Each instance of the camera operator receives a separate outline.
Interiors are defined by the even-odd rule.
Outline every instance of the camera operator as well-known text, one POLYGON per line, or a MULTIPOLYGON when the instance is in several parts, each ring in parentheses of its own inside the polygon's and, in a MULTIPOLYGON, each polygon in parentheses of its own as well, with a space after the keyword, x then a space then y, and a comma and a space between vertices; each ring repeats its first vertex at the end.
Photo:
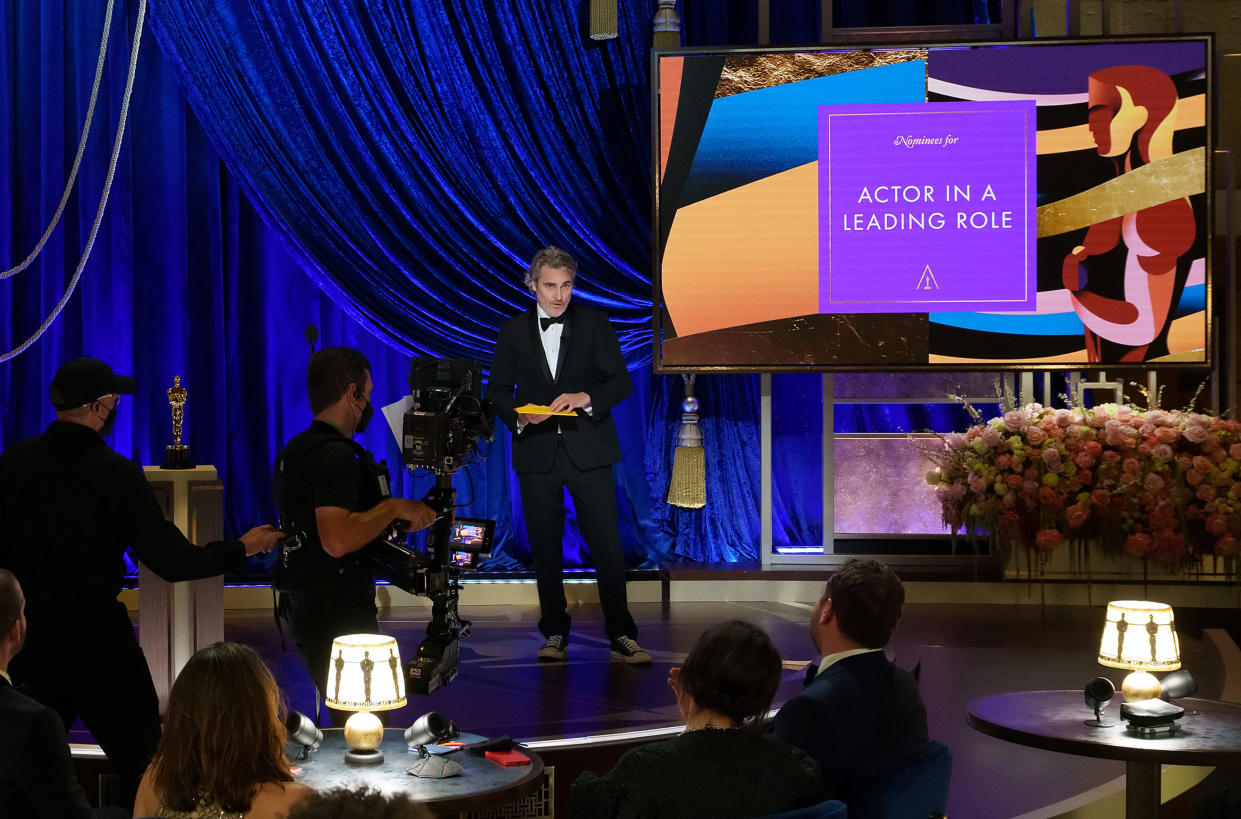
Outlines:
MULTIPOLYGON (((288 623, 302 660, 321 694, 325 692, 332 641, 342 633, 375 633, 378 629, 374 579, 371 562, 361 550, 384 534, 395 521, 403 521, 415 530, 433 524, 437 513, 425 503, 387 496, 373 459, 352 437, 365 429, 374 413, 369 397, 373 387, 368 359, 355 349, 334 346, 313 353, 307 371, 308 396, 314 417, 308 429, 291 439, 277 457, 272 485, 288 541, 276 566, 277 587, 281 590, 277 613, 288 623)), ((332 711, 333 722, 340 725, 349 714, 332 711)))
POLYGON ((255 527, 236 541, 195 546, 167 519, 140 467, 111 449, 104 440, 115 420, 122 395, 137 391, 134 378, 116 375, 104 361, 80 357, 59 367, 48 389, 57 417, 42 434, 10 445, 0 456, 0 566, 13 572, 25 591, 29 629, 25 649, 11 664, 12 679, 25 693, 58 712, 67 729, 79 715, 118 775, 117 801, 131 806, 142 774, 161 736, 157 693, 125 607, 118 599, 124 576, 125 549, 166 581, 182 581, 242 570, 245 556, 272 550, 281 535, 270 526, 255 527))

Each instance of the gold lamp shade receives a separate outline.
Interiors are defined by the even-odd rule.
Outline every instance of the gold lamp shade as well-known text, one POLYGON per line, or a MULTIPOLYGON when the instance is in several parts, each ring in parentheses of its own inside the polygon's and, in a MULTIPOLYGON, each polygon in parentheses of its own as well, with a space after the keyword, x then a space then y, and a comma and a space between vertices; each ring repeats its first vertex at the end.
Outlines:
POLYGON ((1160 696, 1159 682, 1149 671, 1170 671, 1180 668, 1179 641, 1175 630, 1173 610, 1169 605, 1157 602, 1122 600, 1109 603, 1097 661, 1104 666, 1131 670, 1121 687, 1127 701, 1156 698, 1160 696))
POLYGON ((328 707, 355 712, 347 721, 343 732, 350 749, 346 754, 346 762, 362 765, 377 764, 383 761, 383 754, 378 749, 383 737, 383 725, 372 712, 399 708, 406 704, 404 677, 397 641, 387 636, 367 634, 351 634, 335 638, 332 646, 325 700, 328 707))

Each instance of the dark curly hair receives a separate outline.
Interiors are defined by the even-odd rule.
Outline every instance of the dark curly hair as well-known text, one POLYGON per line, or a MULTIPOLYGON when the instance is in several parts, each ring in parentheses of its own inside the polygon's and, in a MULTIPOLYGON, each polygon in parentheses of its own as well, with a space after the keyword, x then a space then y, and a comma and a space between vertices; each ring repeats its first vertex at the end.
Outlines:
POLYGON ((684 689, 698 705, 729 717, 736 725, 761 730, 762 719, 769 709, 779 684, 782 666, 780 654, 771 639, 763 630, 748 622, 733 620, 712 626, 701 635, 682 666, 680 678, 684 689))
POLYGON ((364 787, 357 789, 338 787, 326 791, 310 793, 292 806, 287 819, 430 819, 433 815, 428 809, 418 804, 407 794, 400 793, 386 795, 380 791, 364 787))

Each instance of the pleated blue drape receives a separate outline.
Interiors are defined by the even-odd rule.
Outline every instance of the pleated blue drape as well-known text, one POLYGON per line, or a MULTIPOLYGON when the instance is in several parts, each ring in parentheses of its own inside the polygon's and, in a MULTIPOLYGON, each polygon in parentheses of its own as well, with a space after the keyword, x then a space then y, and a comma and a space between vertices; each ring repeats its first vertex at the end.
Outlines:
MULTIPOLYGON (((310 418, 305 396, 306 324, 319 327, 320 343, 358 346, 372 362, 377 404, 405 394, 409 353, 490 359, 498 323, 530 303, 518 279, 527 257, 545 243, 564 245, 582 261, 578 298, 612 314, 632 369, 635 392, 615 413, 627 457, 617 469, 623 543, 633 565, 669 558, 704 561, 757 559, 758 528, 757 377, 700 376, 710 504, 702 511, 675 510, 663 504, 681 395, 680 378, 650 375, 650 129, 648 53, 653 4, 621 2, 619 39, 595 44, 583 35, 584 2, 341 3, 323 0, 220 3, 213 0, 155 0, 143 35, 128 134, 99 238, 74 299, 39 344, 0 368, 0 446, 38 432, 52 419, 45 388, 57 366, 75 355, 93 355, 140 379, 141 391, 123 405, 112 446, 144 463, 158 463, 172 434, 164 392, 177 374, 189 388, 185 436, 198 462, 217 465, 225 484, 226 528, 231 534, 275 517, 269 482, 274 453, 310 418)), ((0 268, 26 257, 56 207, 82 127, 103 25, 104 3, 91 0, 0 4, 0 268)), ((34 267, 0 285, 0 343, 7 351, 32 333, 63 293, 95 214, 120 107, 137 2, 118 0, 94 128, 64 220, 34 267)), ((499 520, 498 566, 523 564, 529 557, 503 429, 485 461, 456 477, 464 514, 499 520)), ((793 436, 777 444, 776 541, 804 543, 820 514, 806 482, 817 482, 818 464, 793 436)), ((681 3, 687 45, 754 43, 757 22, 744 3, 681 3)), ((817 37, 818 17, 796 3, 772 3, 772 35, 776 43, 809 43, 817 37)), ((400 462, 393 439, 378 421, 361 439, 377 456, 400 462)), ((431 482, 393 469, 397 491, 416 498, 431 482)), ((570 566, 586 560, 574 529, 565 551, 570 566)))

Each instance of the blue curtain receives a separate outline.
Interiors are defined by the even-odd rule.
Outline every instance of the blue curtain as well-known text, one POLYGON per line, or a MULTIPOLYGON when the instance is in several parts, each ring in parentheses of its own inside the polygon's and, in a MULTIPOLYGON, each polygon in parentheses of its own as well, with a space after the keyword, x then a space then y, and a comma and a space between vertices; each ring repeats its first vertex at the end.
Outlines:
MULTIPOLYGON (((585 0, 546 2, 368 3, 363 10, 329 0, 220 3, 203 0, 157 0, 142 39, 128 133, 99 237, 76 294, 41 342, 0 368, 0 446, 40 431, 52 417, 45 386, 64 359, 91 354, 140 379, 141 392, 123 404, 112 446, 142 463, 159 463, 172 430, 164 392, 178 374, 189 391, 185 436, 197 462, 215 464, 225 482, 226 529, 231 535, 276 516, 268 483, 276 451, 310 418, 305 396, 306 324, 319 327, 320 343, 356 346, 371 360, 378 404, 405 394, 410 353, 490 359, 498 322, 529 304, 518 277, 535 248, 553 242, 574 251, 583 265, 577 298, 608 311, 619 328, 636 390, 615 412, 627 458, 617 468, 623 543, 634 566, 669 558, 703 561, 755 559, 758 534, 757 376, 700 376, 697 387, 708 449, 708 507, 686 512, 663 504, 681 393, 680 378, 650 375, 650 215, 648 51, 653 4, 620 3, 620 38, 595 44, 584 37, 585 0)), ((0 268, 25 259, 55 210, 85 117, 105 14, 98 0, 0 4, 0 208, 0 268)), ((123 91, 137 1, 117 0, 100 98, 77 189, 47 247, 31 269, 0 283, 0 347, 10 350, 33 332, 65 290, 99 202, 123 91)), ((529 557, 503 429, 487 458, 455 479, 467 515, 498 519, 498 565, 518 565, 529 557)), ((721 17, 699 0, 684 0, 686 44, 754 43, 757 20, 734 2, 721 17)), ((801 509, 803 477, 819 468, 796 452, 776 475, 776 537, 794 542, 818 512, 801 509)), ((818 19, 796 3, 773 3, 772 33, 777 43, 810 42, 817 36, 818 19)), ((384 426, 376 422, 361 441, 395 466, 400 455, 384 426)), ((431 481, 393 470, 397 492, 417 498, 431 481)), ((585 560, 574 529, 565 550, 570 566, 585 560)))

